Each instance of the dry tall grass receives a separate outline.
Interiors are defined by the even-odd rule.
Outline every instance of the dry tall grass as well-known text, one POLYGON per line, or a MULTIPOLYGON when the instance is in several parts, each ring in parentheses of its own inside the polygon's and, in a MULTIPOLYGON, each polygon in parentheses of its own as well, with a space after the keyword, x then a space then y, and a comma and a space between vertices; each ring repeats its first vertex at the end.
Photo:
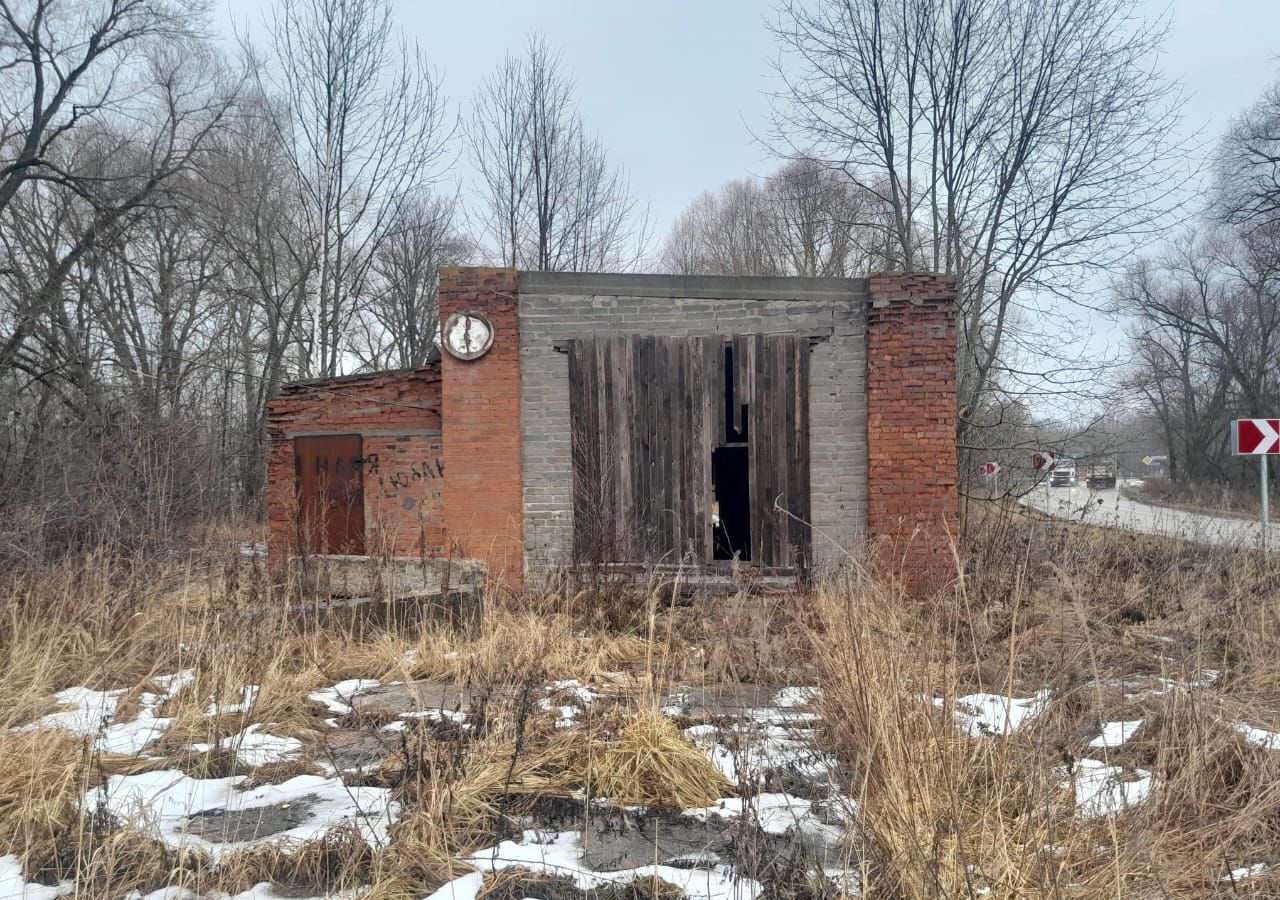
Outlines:
MULTIPOLYGON (((631 593, 581 592, 521 598, 491 606, 480 629, 357 630, 294 620, 282 611, 291 597, 272 585, 259 560, 238 556, 224 541, 145 558, 106 549, 49 565, 7 564, 0 591, 0 853, 18 852, 29 877, 77 880, 81 897, 109 897, 171 885, 238 890, 261 879, 325 890, 368 885, 376 898, 419 898, 466 869, 457 858, 508 836, 535 799, 594 793, 626 802, 701 806, 727 788, 654 709, 668 686, 696 681, 821 684, 822 740, 840 762, 843 787, 858 803, 858 824, 848 840, 868 897, 1186 897, 1266 895, 1276 881, 1222 879, 1239 866, 1280 861, 1280 754, 1245 743, 1231 723, 1280 727, 1279 581, 1248 553, 995 517, 973 529, 958 587, 926 600, 908 600, 883 583, 851 577, 822 584, 806 595, 679 598, 654 584, 631 593), (480 697, 482 726, 467 734, 424 727, 387 737, 376 718, 343 720, 391 743, 389 756, 363 783, 391 787, 403 809, 388 846, 375 851, 342 832, 289 854, 273 849, 240 853, 218 867, 198 854, 179 854, 139 832, 81 814, 78 801, 111 773, 164 764, 202 775, 231 775, 235 761, 214 753, 191 757, 190 743, 215 743, 254 722, 280 734, 314 738, 330 713, 307 698, 312 691, 348 678, 451 680, 480 697), (54 709, 54 692, 73 686, 126 690, 119 716, 128 718, 158 677, 187 668, 194 676, 161 710, 174 719, 151 763, 111 757, 57 731, 13 731, 54 709), (1067 774, 1086 757, 1152 772, 1155 787, 1148 801, 1114 817, 1080 818, 1067 774), (1023 697, 1049 689, 1047 710, 1009 737, 970 736, 954 726, 956 699, 978 690, 1023 697), (567 677, 617 688, 574 729, 561 731, 531 700, 544 684, 567 677), (1143 728, 1120 748, 1100 754, 1087 747, 1102 722, 1140 718, 1143 728), (210 700, 233 709, 247 684, 260 688, 252 713, 207 714, 210 700), (1135 697, 1163 676, 1184 686, 1135 697), (1213 683, 1189 688, 1209 669, 1222 673, 1213 683)), ((774 894, 811 897, 815 885, 802 882, 774 894)), ((254 778, 286 778, 320 759, 254 778)))
POLYGON ((1280 863, 1280 754, 1248 745, 1230 725, 1240 719, 1280 725, 1280 632, 1276 630, 1277 582, 1250 554, 1097 531, 1075 531, 996 520, 979 530, 968 577, 940 596, 913 602, 878 584, 827 585, 816 598, 820 623, 810 631, 817 657, 828 745, 849 768, 849 789, 859 804, 859 832, 855 840, 870 895, 890 897, 1205 897, 1277 890, 1266 877, 1236 885, 1229 872, 1253 863, 1280 863), (1110 816, 1078 816, 1071 776, 1086 755, 1106 764, 1128 764, 1152 772, 1155 786, 1149 801, 1110 816), (1046 710, 1029 724, 1006 736, 971 735, 955 726, 956 699, 978 691, 1025 698, 1044 688, 1052 691, 1046 710), (1143 719, 1138 735, 1110 752, 1088 747, 1104 722, 1143 719), (1142 677, 1182 679, 1178 686, 1139 696, 1142 677), (1210 686, 1204 670, 1220 673, 1210 686))

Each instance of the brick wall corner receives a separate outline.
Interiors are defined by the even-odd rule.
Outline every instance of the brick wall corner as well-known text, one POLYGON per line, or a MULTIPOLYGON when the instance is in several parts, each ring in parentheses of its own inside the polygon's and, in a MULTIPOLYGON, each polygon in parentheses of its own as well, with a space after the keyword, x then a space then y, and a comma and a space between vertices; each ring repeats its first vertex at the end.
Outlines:
POLYGON ((518 272, 512 268, 478 267, 447 267, 440 270, 439 313, 442 324, 455 312, 475 311, 483 314, 494 327, 494 344, 484 356, 474 360, 460 360, 443 351, 441 366, 446 531, 456 554, 483 560, 488 566, 488 583, 518 592, 524 588, 523 487, 521 459, 520 376, 518 301, 518 272))
POLYGON ((957 406, 956 394, 957 349, 954 307, 956 292, 954 277, 928 273, 882 273, 870 274, 867 325, 868 531, 874 567, 882 574, 902 581, 913 593, 926 593, 944 586, 957 575, 953 547, 959 533, 959 504, 956 432, 957 406))

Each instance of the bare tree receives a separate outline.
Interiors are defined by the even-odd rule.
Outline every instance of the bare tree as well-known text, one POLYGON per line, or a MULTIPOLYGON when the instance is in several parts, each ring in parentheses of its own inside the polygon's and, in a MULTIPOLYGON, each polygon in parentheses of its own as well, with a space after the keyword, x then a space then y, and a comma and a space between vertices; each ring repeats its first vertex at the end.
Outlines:
MULTIPOLYGON (((292 166, 277 140, 268 98, 246 97, 233 129, 219 137, 200 171, 203 187, 194 206, 205 240, 215 246, 220 270, 217 287, 230 307, 226 353, 228 364, 240 374, 246 433, 260 440, 265 426, 265 402, 275 396, 290 370, 289 354, 308 338, 304 328, 308 281, 315 267, 315 244, 307 230, 304 208, 291 185, 292 166)), ((257 485, 260 479, 246 478, 246 484, 257 485)))
POLYGON ((1214 194, 1213 214, 1225 221, 1248 228, 1273 226, 1280 222, 1280 83, 1274 85, 1249 109, 1239 116, 1229 129, 1219 147, 1215 162, 1217 176, 1214 194))
POLYGON ((772 228, 763 189, 755 181, 745 179, 727 182, 716 194, 705 192, 697 197, 676 223, 664 249, 663 266, 676 274, 707 274, 769 276, 782 274, 777 237, 772 228))
POLYGON ((572 81, 563 71, 561 58, 540 35, 532 35, 522 58, 508 55, 482 87, 475 100, 467 131, 468 146, 480 178, 479 190, 486 206, 487 229, 504 264, 542 271, 593 271, 629 268, 638 259, 647 236, 644 216, 640 216, 625 173, 610 163, 599 139, 589 133, 574 103, 572 81))
POLYGON ((814 277, 839 277, 859 275, 880 264, 881 231, 866 224, 877 215, 877 200, 842 174, 813 160, 793 160, 764 180, 746 179, 727 182, 717 194, 704 193, 695 200, 676 223, 663 249, 663 265, 667 270, 683 274, 792 275, 814 277))
POLYGON ((419 49, 403 41, 396 42, 392 26, 390 0, 279 0, 268 20, 273 65, 257 67, 261 94, 283 98, 284 112, 274 120, 305 217, 304 225, 314 244, 314 265, 308 281, 312 331, 301 347, 301 368, 304 375, 326 377, 338 374, 343 363, 346 336, 368 290, 371 265, 410 196, 435 178, 451 134, 438 77, 429 69, 419 49))
POLYGON ((1114 289, 1119 308, 1135 318, 1130 339, 1136 358, 1129 381, 1144 393, 1153 412, 1160 418, 1168 436, 1174 478, 1193 482, 1229 478, 1226 438, 1230 418, 1269 415, 1280 394, 1280 247, 1275 228, 1255 228, 1243 234, 1229 228, 1209 226, 1200 234, 1188 235, 1157 258, 1137 263, 1114 289))
POLYGON ((12 365, 39 377, 76 375, 87 398, 89 385, 83 372, 73 369, 49 369, 45 361, 66 349, 57 347, 76 332, 62 305, 64 285, 89 255, 127 231, 133 219, 158 200, 170 183, 192 168, 225 121, 234 101, 235 87, 224 75, 219 61, 207 50, 195 45, 157 50, 149 56, 130 95, 113 108, 112 118, 83 122, 51 147, 44 169, 57 174, 25 178, 28 201, 20 212, 14 208, 20 193, 11 198, 3 216, 39 214, 40 209, 57 209, 64 222, 55 243, 34 260, 20 238, 9 243, 13 256, 0 270, 10 281, 0 285, 10 330, 0 337, 0 371, 12 365), (30 342, 41 330, 43 335, 34 349, 30 342))
POLYGON ((961 430, 971 429, 981 399, 1000 371, 1015 308, 1039 293, 1071 301, 1090 273, 1110 266, 1137 235, 1150 235, 1162 224, 1177 184, 1172 136, 1179 98, 1152 69, 1164 37, 1163 25, 1145 23, 1135 0, 823 0, 813 3, 785 0, 775 31, 784 51, 783 85, 774 105, 774 144, 786 154, 822 159, 874 195, 888 212, 883 222, 889 261, 894 268, 935 270, 959 277, 961 430))
POLYGON ((453 198, 423 197, 414 200, 403 208, 394 227, 375 255, 368 310, 361 323, 366 337, 363 348, 357 349, 363 363, 370 368, 411 368, 423 365, 436 356, 439 323, 438 292, 438 272, 441 267, 464 263, 472 252, 471 244, 457 232, 454 226, 456 211, 453 198))
POLYGON ((4 210, 27 180, 50 181, 91 195, 96 192, 92 182, 63 166, 58 153, 59 144, 79 128, 103 120, 104 115, 119 110, 128 89, 124 82, 137 68, 134 59, 161 40, 187 42, 204 18, 206 5, 173 3, 168 0, 112 0, 84 3, 77 11, 66 10, 55 0, 0 0, 0 211, 4 210))
POLYGON ((217 58, 197 40, 204 10, 198 4, 187 9, 157 0, 114 0, 72 13, 47 0, 28 3, 0 2, 0 217, 6 214, 24 189, 43 194, 48 202, 65 210, 78 203, 87 212, 76 216, 75 230, 62 232, 52 264, 36 268, 42 277, 0 263, 0 277, 10 276, 4 330, 0 332, 0 370, 22 363, 33 334, 46 316, 55 315, 62 287, 82 258, 119 229, 171 179, 187 170, 225 119, 234 99, 236 85, 225 75, 217 58))

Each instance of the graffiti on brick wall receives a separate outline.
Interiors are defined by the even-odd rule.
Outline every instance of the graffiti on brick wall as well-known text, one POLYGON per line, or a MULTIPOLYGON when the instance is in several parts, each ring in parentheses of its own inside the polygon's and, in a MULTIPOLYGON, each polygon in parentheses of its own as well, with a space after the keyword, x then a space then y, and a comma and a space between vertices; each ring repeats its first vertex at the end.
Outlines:
POLYGON ((445 474, 442 459, 436 458, 423 462, 413 462, 409 464, 408 471, 400 470, 391 475, 390 484, 395 488, 403 488, 427 480, 442 479, 445 474))

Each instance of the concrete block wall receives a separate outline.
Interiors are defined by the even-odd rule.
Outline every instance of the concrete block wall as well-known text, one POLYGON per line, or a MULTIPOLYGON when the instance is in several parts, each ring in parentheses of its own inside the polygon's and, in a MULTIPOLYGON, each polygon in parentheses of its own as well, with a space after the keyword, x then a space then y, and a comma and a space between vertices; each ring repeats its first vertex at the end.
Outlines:
POLYGON ((366 550, 372 555, 438 556, 448 552, 444 516, 444 465, 441 420, 441 379, 438 365, 422 369, 381 373, 285 386, 280 396, 268 404, 268 433, 269 441, 267 507, 269 526, 269 549, 274 560, 281 560, 299 551, 294 438, 307 435, 360 434, 362 439, 366 550))
POLYGON ((529 573, 547 572, 570 562, 573 543, 572 504, 573 480, 567 355, 556 350, 557 342, 599 334, 696 336, 756 333, 809 335, 819 339, 812 348, 810 389, 811 511, 815 533, 811 544, 817 567, 841 565, 863 548, 866 523, 867 448, 865 370, 867 283, 866 279, 745 278, 521 273, 519 287, 522 467, 524 474, 524 545, 529 573))

